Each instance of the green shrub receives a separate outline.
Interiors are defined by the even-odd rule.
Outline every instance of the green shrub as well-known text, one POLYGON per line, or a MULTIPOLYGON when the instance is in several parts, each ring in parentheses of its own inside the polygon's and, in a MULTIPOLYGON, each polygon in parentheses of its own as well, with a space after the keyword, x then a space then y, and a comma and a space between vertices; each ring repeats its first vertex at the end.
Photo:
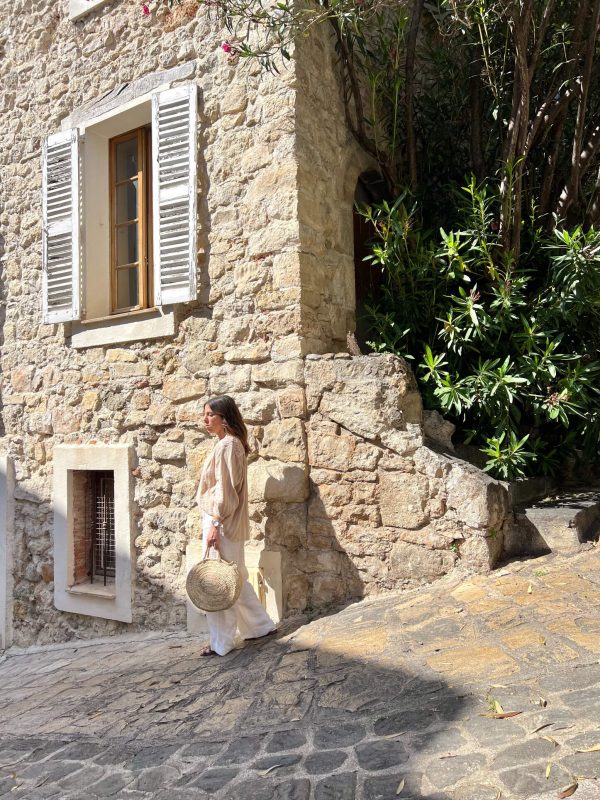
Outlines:
POLYGON ((474 179, 462 191, 457 225, 447 232, 440 228, 438 235, 421 228, 417 207, 404 192, 392 207, 386 203, 361 211, 373 223, 375 234, 369 258, 372 268, 384 271, 383 291, 366 307, 372 334, 371 348, 393 352, 411 360, 421 386, 426 407, 437 409, 456 424, 464 442, 475 444, 487 457, 486 470, 502 480, 536 474, 555 474, 566 457, 577 451, 589 459, 599 455, 600 427, 600 233, 593 228, 566 230, 556 224, 550 234, 536 228, 533 213, 523 226, 521 255, 516 263, 499 239, 500 194, 491 184, 476 186, 474 179))

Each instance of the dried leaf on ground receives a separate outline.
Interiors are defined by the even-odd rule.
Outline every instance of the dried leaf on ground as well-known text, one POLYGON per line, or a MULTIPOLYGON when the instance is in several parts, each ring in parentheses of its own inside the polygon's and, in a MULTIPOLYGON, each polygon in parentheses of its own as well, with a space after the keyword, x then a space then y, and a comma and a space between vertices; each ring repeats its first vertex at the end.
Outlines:
POLYGON ((281 763, 273 765, 272 766, 264 770, 260 770, 263 775, 267 775, 268 774, 272 771, 283 766, 287 766, 284 764, 281 763))
POLYGON ((529 584, 527 591, 528 594, 532 594, 533 592, 533 588, 531 584, 529 584))
POLYGON ((488 713, 479 715, 487 718, 498 719, 504 719, 513 717, 519 715, 523 713, 522 711, 509 711, 511 712, 495 713, 488 713))
POLYGON ((501 714, 505 712, 499 701, 495 700, 493 702, 493 706, 495 713, 501 714))
POLYGON ((535 729, 531 731, 530 730, 530 735, 537 733, 545 728, 552 726, 555 723, 551 722, 547 722, 539 726, 535 729))
POLYGON ((558 792, 557 797, 562 800, 571 796, 575 793, 578 787, 578 782, 574 782, 568 786, 558 792))
POLYGON ((399 795, 402 791, 404 788, 405 783, 405 779, 403 778, 400 782, 398 786, 396 791, 396 795, 399 795))
POLYGON ((575 750, 575 752, 583 753, 600 751, 600 743, 587 748, 584 748, 575 750))
POLYGON ((539 737, 551 743, 556 747, 560 747, 560 743, 557 740, 550 736, 545 735, 541 737, 539 737))
POLYGON ((546 779, 549 779, 551 772, 552 767, 552 763, 550 761, 547 765, 545 773, 546 779))

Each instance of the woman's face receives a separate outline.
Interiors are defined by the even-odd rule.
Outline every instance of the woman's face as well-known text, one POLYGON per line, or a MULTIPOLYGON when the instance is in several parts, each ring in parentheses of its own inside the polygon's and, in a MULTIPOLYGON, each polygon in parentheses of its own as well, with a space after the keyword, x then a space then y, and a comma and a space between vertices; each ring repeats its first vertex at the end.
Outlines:
POLYGON ((205 403, 204 410, 204 415, 203 420, 206 430, 213 435, 221 436, 225 434, 222 416, 212 411, 209 405, 205 403))

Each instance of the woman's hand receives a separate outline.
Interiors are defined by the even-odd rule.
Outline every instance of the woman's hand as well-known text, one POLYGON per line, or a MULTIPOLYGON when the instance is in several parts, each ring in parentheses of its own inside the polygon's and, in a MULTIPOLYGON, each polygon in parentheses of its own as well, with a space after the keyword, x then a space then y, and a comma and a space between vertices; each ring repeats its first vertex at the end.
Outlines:
POLYGON ((207 539, 207 547, 213 547, 218 549, 219 540, 218 539, 218 527, 211 524, 211 528, 208 534, 207 539))

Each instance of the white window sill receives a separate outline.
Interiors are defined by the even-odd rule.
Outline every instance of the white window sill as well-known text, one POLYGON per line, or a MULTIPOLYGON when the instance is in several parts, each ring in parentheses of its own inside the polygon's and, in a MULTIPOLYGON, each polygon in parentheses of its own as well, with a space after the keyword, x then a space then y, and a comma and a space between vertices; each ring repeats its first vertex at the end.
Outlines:
POLYGON ((78 20, 85 16, 93 10, 95 10, 111 1, 109 0, 69 0, 69 20, 73 22, 78 20))
POLYGON ((160 309, 149 309, 122 315, 115 315, 92 320, 71 323, 71 345, 77 349, 127 343, 138 341, 175 336, 175 315, 172 310, 166 313, 160 309))
POLYGON ((80 595, 92 595, 95 597, 100 597, 112 600, 116 598, 116 588, 114 584, 109 584, 105 586, 102 584, 95 584, 87 583, 85 584, 78 584, 68 587, 67 590, 69 594, 80 595))

